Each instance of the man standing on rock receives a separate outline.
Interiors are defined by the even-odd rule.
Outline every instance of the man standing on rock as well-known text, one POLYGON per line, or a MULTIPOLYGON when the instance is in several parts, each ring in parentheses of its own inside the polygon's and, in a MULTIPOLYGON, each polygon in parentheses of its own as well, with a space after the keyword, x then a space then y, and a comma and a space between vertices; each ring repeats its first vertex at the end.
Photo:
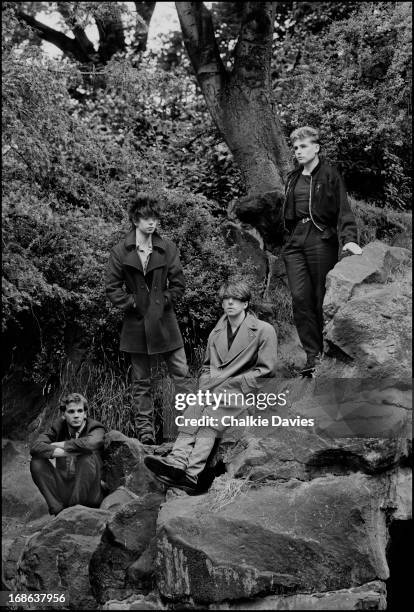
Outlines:
POLYGON ((285 226, 289 233, 283 252, 292 299, 294 320, 303 347, 307 356, 306 364, 300 373, 304 376, 314 376, 323 350, 323 304, 327 274, 338 261, 339 244, 342 244, 342 253, 361 255, 362 250, 357 243, 357 228, 354 215, 349 204, 343 180, 337 170, 320 159, 319 131, 306 125, 293 131, 290 137, 299 166, 288 177, 285 195, 284 212, 285 226))
POLYGON ((224 313, 209 336, 202 372, 199 381, 198 389, 221 398, 220 405, 213 405, 207 401, 203 403, 189 404, 183 418, 199 420, 203 416, 212 424, 207 426, 194 426, 190 423, 181 427, 179 434, 171 452, 167 457, 148 455, 144 460, 146 466, 165 484, 191 492, 198 490, 198 478, 205 466, 218 434, 225 430, 228 416, 248 415, 245 395, 257 393, 261 386, 275 376, 277 357, 277 339, 275 330, 270 324, 260 320, 248 309, 251 296, 250 288, 245 281, 236 280, 222 285, 219 293, 224 313))
POLYGON ((135 412, 136 434, 141 443, 153 445, 155 441, 151 392, 151 355, 162 355, 177 388, 185 389, 189 383, 190 377, 182 338, 174 311, 174 302, 183 295, 185 287, 184 277, 177 248, 173 242, 160 236, 156 229, 161 216, 156 198, 140 192, 131 202, 128 213, 133 229, 112 249, 107 270, 106 283, 106 293, 111 303, 124 312, 124 318, 120 341, 120 350, 130 354, 132 369, 132 395, 135 412))
POLYGON ((87 417, 87 400, 80 393, 72 393, 62 399, 60 407, 61 416, 46 433, 41 434, 31 447, 32 460, 30 464, 30 469, 33 480, 46 500, 50 514, 56 515, 65 508, 79 504, 89 507, 99 507, 103 497, 101 485, 102 460, 100 454, 103 444, 105 429, 102 424, 87 417), (56 459, 56 467, 54 467, 50 459, 56 459))

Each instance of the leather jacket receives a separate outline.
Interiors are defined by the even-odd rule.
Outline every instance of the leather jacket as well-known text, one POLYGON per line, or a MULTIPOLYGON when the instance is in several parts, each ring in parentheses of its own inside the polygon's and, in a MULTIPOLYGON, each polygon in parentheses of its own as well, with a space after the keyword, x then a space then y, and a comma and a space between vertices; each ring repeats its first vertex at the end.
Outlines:
MULTIPOLYGON (((342 246, 348 242, 358 242, 358 233, 355 218, 350 206, 343 180, 336 168, 320 160, 318 164, 311 172, 309 199, 309 217, 316 228, 321 231, 323 239, 327 239, 334 235, 338 235, 339 241, 342 246)), ((286 184, 284 206, 283 208, 285 227, 290 235, 296 224, 294 198, 294 187, 304 167, 301 166, 289 173, 286 184)))

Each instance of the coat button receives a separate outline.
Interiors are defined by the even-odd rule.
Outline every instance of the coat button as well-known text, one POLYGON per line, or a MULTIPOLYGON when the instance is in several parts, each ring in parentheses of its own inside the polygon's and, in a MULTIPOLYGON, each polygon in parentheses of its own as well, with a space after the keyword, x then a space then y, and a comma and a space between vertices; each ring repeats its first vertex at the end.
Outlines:
POLYGON ((143 284, 139 287, 142 289, 144 289, 144 285, 143 284))
POLYGON ((156 304, 160 304, 160 300, 156 299, 158 300, 155 300, 156 304))

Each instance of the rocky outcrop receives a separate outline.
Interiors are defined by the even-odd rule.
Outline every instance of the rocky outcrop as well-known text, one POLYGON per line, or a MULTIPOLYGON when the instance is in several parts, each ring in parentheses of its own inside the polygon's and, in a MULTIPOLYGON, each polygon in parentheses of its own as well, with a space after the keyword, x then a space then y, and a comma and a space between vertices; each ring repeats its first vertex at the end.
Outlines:
POLYGON ((238 432, 238 438, 222 457, 228 472, 235 477, 248 477, 252 480, 286 481, 292 478, 307 480, 325 474, 341 475, 359 471, 369 474, 378 474, 408 461, 411 455, 412 400, 411 385, 405 381, 392 380, 332 379, 311 379, 278 381, 277 389, 272 383, 264 391, 276 393, 283 388, 288 398, 286 406, 277 406, 256 412, 255 417, 267 418, 269 423, 276 422, 277 426, 248 427, 238 432), (313 426, 297 426, 298 420, 309 423, 313 419, 313 426))
POLYGON ((211 609, 220 610, 386 610, 386 590, 384 584, 379 581, 374 581, 358 587, 323 593, 301 594, 290 596, 269 596, 264 598, 244 601, 235 603, 227 603, 210 606, 211 609))
POLYGON ((40 517, 48 512, 46 502, 33 482, 30 472, 30 456, 28 444, 20 441, 2 440, 2 516, 7 517, 20 518, 21 520, 28 521, 36 519, 40 517))
POLYGON ((110 431, 105 437, 104 461, 105 481, 111 492, 115 491, 119 486, 124 486, 135 494, 141 495, 150 492, 161 492, 165 490, 165 487, 159 483, 145 467, 143 462, 146 452, 142 444, 137 439, 129 438, 118 431, 110 431))
MULTIPOLYGON (((324 332, 325 337, 332 354, 343 358, 356 367, 347 376, 362 376, 400 378, 411 376, 411 286, 410 252, 408 249, 388 246, 380 242, 374 242, 364 247, 362 255, 348 257, 339 262, 327 277, 327 288, 324 304, 324 313, 327 321, 324 332)), ((340 376, 346 376, 346 372, 342 371, 340 376)))
POLYGON ((152 586, 153 566, 154 553, 151 546, 155 533, 155 527, 160 505, 164 500, 164 496, 159 493, 149 493, 122 505, 108 521, 102 542, 94 555, 90 565, 90 578, 94 594, 99 603, 121 596, 125 596, 138 591, 148 593, 152 586))
POLYGON ((294 481, 276 486, 252 488, 238 495, 221 506, 215 507, 214 489, 205 496, 184 500, 178 497, 162 507, 158 521, 157 552, 158 586, 162 595, 170 600, 182 600, 190 597, 199 603, 211 603, 276 593, 280 594, 309 593, 313 591, 327 591, 355 587, 375 579, 386 580, 389 574, 385 556, 387 534, 385 518, 378 504, 378 484, 371 478, 360 473, 338 479, 334 477, 321 478, 305 483, 294 481))
POLYGON ((109 514, 107 511, 76 506, 64 510, 37 533, 32 536, 27 543, 19 563, 16 590, 23 590, 46 593, 65 593, 72 609, 96 609, 96 601, 92 591, 89 576, 89 564, 100 543, 109 514))

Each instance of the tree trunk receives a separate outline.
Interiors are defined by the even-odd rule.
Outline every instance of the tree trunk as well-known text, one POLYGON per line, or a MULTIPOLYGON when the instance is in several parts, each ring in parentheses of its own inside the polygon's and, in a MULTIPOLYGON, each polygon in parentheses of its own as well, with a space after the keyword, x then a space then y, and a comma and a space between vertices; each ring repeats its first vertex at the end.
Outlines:
POLYGON ((272 100, 270 71, 275 3, 253 2, 244 3, 243 19, 235 54, 234 66, 231 73, 227 72, 220 59, 210 14, 202 3, 177 2, 176 4, 186 46, 209 111, 241 170, 246 183, 247 195, 232 205, 231 210, 240 220, 251 224, 260 232, 267 246, 273 247, 280 243, 283 225, 281 217, 285 178, 290 166, 288 148, 272 100))

